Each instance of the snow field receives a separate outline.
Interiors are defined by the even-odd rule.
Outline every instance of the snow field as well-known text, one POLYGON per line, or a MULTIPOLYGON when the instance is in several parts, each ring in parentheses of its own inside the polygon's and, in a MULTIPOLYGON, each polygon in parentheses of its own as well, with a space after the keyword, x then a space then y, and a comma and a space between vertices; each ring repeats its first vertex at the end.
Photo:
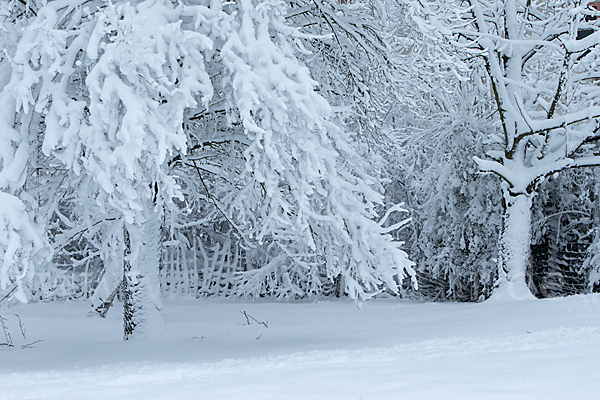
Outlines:
POLYGON ((360 305, 345 301, 305 303, 249 303, 224 300, 170 301, 164 307, 170 337, 161 340, 121 342, 119 308, 112 310, 106 320, 85 317, 85 303, 33 304, 0 309, 14 338, 18 335, 15 313, 24 321, 29 342, 42 339, 34 348, 0 350, 0 386, 2 399, 413 399, 594 399, 600 374, 600 295, 588 295, 560 299, 490 304, 428 304, 382 299, 360 305), (252 322, 248 325, 240 309, 269 327, 252 322))

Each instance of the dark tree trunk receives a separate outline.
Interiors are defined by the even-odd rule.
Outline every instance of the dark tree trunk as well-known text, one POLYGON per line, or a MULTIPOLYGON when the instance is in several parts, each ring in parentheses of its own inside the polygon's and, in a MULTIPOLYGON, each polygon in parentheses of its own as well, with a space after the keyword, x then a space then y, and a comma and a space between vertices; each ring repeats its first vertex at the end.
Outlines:
POLYGON ((146 219, 143 226, 128 225, 125 239, 127 251, 124 264, 124 340, 128 340, 134 337, 154 337, 163 335, 165 326, 163 317, 159 275, 160 241, 160 224, 158 213, 153 211, 153 207, 148 207, 146 214, 146 219))

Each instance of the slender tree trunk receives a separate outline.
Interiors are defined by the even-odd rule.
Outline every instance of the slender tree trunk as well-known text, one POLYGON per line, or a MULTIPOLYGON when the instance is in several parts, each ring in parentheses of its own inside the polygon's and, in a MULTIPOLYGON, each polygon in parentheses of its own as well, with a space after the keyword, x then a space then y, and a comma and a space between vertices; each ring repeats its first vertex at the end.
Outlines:
POLYGON ((146 219, 142 226, 136 226, 128 225, 125 239, 129 254, 125 257, 124 269, 124 341, 136 337, 153 337, 162 336, 165 331, 165 326, 162 311, 163 306, 161 298, 159 274, 160 240, 160 224, 158 212, 154 212, 154 207, 146 207, 146 219))
POLYGON ((491 298, 504 301, 514 301, 530 299, 534 298, 527 284, 526 278, 527 268, 530 262, 531 246, 531 216, 532 196, 525 194, 514 196, 506 191, 504 198, 506 202, 503 221, 503 229, 500 241, 500 251, 499 274, 496 288, 491 298))

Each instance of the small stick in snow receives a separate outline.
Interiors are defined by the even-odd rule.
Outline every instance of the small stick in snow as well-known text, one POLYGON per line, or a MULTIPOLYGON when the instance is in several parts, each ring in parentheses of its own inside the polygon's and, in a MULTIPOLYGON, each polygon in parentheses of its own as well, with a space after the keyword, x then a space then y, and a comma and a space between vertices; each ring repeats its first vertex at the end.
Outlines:
POLYGON ((250 325, 250 319, 254 320, 256 323, 264 325, 267 329, 268 328, 268 324, 267 326, 268 321, 264 322, 259 321, 253 317, 248 314, 247 314, 245 310, 244 311, 240 310, 240 314, 241 313, 245 316, 247 321, 247 325, 250 325))
POLYGON ((0 314, 0 323, 5 336, 6 342, 0 344, 2 346, 14 347, 12 339, 10 334, 4 322, 6 321, 0 314))
POLYGON ((33 345, 37 343, 44 341, 42 340, 38 340, 31 343, 27 344, 21 346, 21 349, 32 348, 33 345))
POLYGON ((19 323, 19 327, 22 335, 25 340, 26 338, 26 331, 19 315, 17 314, 14 315, 18 318, 19 323))
POLYGON ((240 310, 239 309, 240 313, 241 313, 245 316, 247 321, 247 325, 250 325, 250 321, 247 314, 245 310, 244 311, 240 310))

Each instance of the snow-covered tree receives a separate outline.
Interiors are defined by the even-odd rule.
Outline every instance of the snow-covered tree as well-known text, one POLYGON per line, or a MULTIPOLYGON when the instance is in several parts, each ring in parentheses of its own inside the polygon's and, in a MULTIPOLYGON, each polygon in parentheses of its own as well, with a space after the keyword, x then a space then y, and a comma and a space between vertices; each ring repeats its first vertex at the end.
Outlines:
POLYGON ((397 33, 392 43, 399 76, 395 106, 384 121, 387 140, 386 158, 390 182, 385 189, 391 203, 403 201, 411 211, 412 223, 397 237, 407 241, 411 257, 416 263, 420 290, 416 295, 429 299, 444 300, 477 301, 488 297, 496 275, 500 211, 499 184, 493 177, 479 175, 477 166, 473 161, 473 155, 483 156, 488 134, 495 130, 487 118, 493 113, 489 106, 489 92, 479 82, 486 77, 483 68, 477 68, 476 60, 469 60, 472 50, 458 48, 452 41, 442 40, 446 31, 442 30, 433 10, 423 9, 420 2, 393 2, 394 27, 397 33))
MULTIPOLYGON (((194 128, 196 142, 201 143, 195 156, 203 173, 210 177, 216 169, 217 182, 225 175, 229 177, 226 186, 211 183, 210 196, 222 206, 228 221, 244 239, 246 244, 264 246, 263 267, 256 269, 248 265, 250 270, 242 275, 238 293, 259 293, 263 291, 280 296, 292 296, 318 292, 324 276, 328 280, 341 275, 345 283, 343 290, 353 297, 358 295, 367 296, 362 287, 376 290, 382 276, 374 268, 372 255, 365 254, 361 238, 356 248, 350 236, 367 234, 374 229, 383 231, 387 229, 375 225, 352 228, 356 223, 353 216, 359 215, 375 217, 373 205, 381 202, 381 196, 368 187, 378 183, 364 172, 365 164, 354 152, 349 135, 328 121, 333 115, 328 104, 308 87, 314 87, 315 82, 308 78, 308 70, 299 68, 299 62, 294 57, 292 68, 280 58, 275 64, 269 59, 279 45, 290 51, 296 51, 296 46, 286 38, 293 37, 306 39, 306 33, 282 24, 268 26, 262 21, 256 39, 247 41, 247 51, 237 54, 241 48, 224 43, 219 54, 227 67, 230 59, 249 63, 254 70, 261 71, 257 80, 253 74, 245 79, 248 90, 259 93, 259 98, 249 105, 243 92, 234 85, 237 77, 241 78, 243 71, 233 68, 236 78, 219 78, 215 84, 218 93, 224 93, 226 116, 231 119, 227 129, 208 130, 201 124, 194 128), (279 87, 297 87, 295 95, 280 97, 278 104, 262 96, 273 83, 264 82, 268 70, 279 87), (273 74, 285 68, 302 74, 292 78, 305 84, 303 91, 287 77, 289 73, 273 74), (245 166, 236 166, 236 152, 245 154, 245 166), (369 269, 379 278, 363 280, 369 269), (268 30, 277 40, 264 42, 268 30), (353 182, 352 186, 332 184, 341 180, 353 182), (215 143, 222 154, 215 158, 215 143), (249 159, 253 168, 247 168, 249 159), (358 192, 362 200, 356 201, 358 192)), ((394 280, 385 279, 387 286, 395 287, 394 280)))
POLYGON ((503 2, 473 0, 469 1, 434 1, 420 3, 419 17, 428 23, 422 27, 439 35, 469 57, 462 61, 471 63, 472 68, 479 68, 481 59, 487 75, 473 83, 489 91, 493 100, 489 105, 498 132, 488 136, 489 146, 485 157, 475 158, 481 170, 497 175, 503 183, 504 220, 500 246, 501 264, 496 292, 499 298, 532 298, 525 279, 530 254, 531 232, 531 205, 538 186, 546 177, 562 170, 598 164, 600 160, 594 152, 600 110, 598 103, 596 77, 599 34, 592 17, 598 12, 587 7, 588 1, 531 1, 509 0, 503 2), (581 29, 591 29, 594 33, 582 39, 579 34, 581 29))
POLYGON ((396 34, 394 19, 388 9, 393 5, 379 0, 372 0, 352 2, 341 2, 337 0, 291 0, 286 17, 290 24, 298 28, 304 34, 296 40, 302 47, 301 59, 309 66, 312 75, 319 85, 319 93, 341 111, 346 126, 356 134, 358 139, 371 143, 380 141, 382 119, 391 111, 400 81, 397 73, 400 66, 394 60, 391 45, 396 34))
POLYGON ((476 164, 472 160, 472 155, 482 152, 481 126, 475 121, 456 120, 441 130, 412 131, 413 138, 412 149, 406 148, 407 152, 421 149, 420 160, 421 166, 411 171, 406 163, 404 171, 405 184, 412 197, 408 202, 413 212, 413 235, 410 254, 416 265, 419 282, 419 295, 425 298, 438 300, 479 301, 489 297, 496 275, 498 250, 497 245, 501 223, 499 183, 492 177, 479 174, 476 164))
MULTIPOLYGON (((123 261, 125 338, 160 330, 161 304, 158 280, 161 231, 165 210, 176 210, 187 201, 181 187, 192 187, 174 166, 198 171, 196 186, 206 177, 199 198, 211 203, 208 221, 216 214, 233 229, 246 246, 268 246, 266 264, 242 274, 239 291, 252 292, 275 281, 276 293, 295 296, 299 283, 312 283, 320 273, 330 279, 342 274, 345 292, 352 297, 367 298, 385 288, 395 292, 406 273, 413 274, 410 261, 388 233, 395 228, 382 226, 374 209, 383 201, 376 181, 366 171, 366 165, 355 152, 349 134, 336 123, 336 117, 327 101, 318 94, 308 69, 298 59, 294 39, 305 35, 285 22, 286 8, 284 2, 242 0, 236 3, 194 1, 175 4, 167 0, 152 0, 136 2, 58 1, 43 3, 25 29, 13 55, 4 62, 10 65, 10 81, 3 90, 2 120, 11 131, 20 132, 10 144, 29 143, 32 131, 46 158, 60 161, 65 171, 65 184, 77 193, 93 196, 93 204, 82 198, 82 220, 89 225, 104 223, 102 250, 104 264, 123 261), (217 102, 225 103, 221 130, 208 130, 204 124, 190 123, 205 111, 214 112, 217 102)), ((34 152, 23 149, 21 176, 34 152)), ((11 196, 21 186, 5 185, 4 193, 11 196)), ((24 217, 33 209, 22 207, 24 217)))
POLYGON ((20 75, 11 58, 16 56, 14 43, 19 41, 31 11, 17 1, 0 3, 0 46, 5 50, 0 57, 0 107, 4 110, 17 110, 16 113, 9 112, 0 114, 0 191, 0 201, 2 205, 0 213, 0 294, 16 288, 15 296, 22 301, 27 301, 26 282, 32 278, 34 273, 33 264, 47 259, 49 255, 49 246, 44 237, 43 228, 38 225, 33 215, 29 212, 34 206, 34 199, 23 190, 27 179, 29 160, 32 144, 36 143, 37 130, 30 127, 36 123, 33 110, 28 104, 21 108, 18 90, 20 81, 29 77, 20 75))

